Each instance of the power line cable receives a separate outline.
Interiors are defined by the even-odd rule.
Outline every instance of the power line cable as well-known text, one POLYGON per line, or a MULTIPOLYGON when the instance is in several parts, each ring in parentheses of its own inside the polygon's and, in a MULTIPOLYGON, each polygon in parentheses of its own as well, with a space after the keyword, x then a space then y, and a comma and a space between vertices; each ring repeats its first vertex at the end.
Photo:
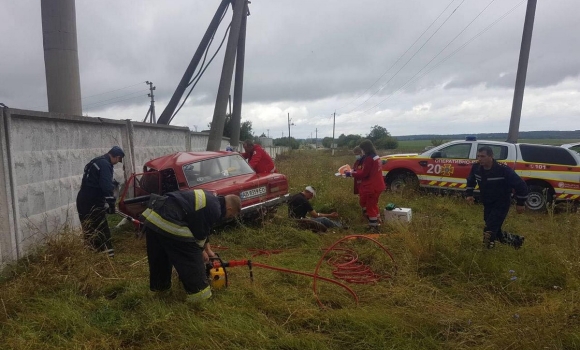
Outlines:
MULTIPOLYGON (((104 92, 92 95, 86 96, 81 98, 81 100, 85 100, 85 99, 89 98, 106 94, 122 90, 136 86, 141 84, 144 82, 141 82, 134 84, 120 88, 104 92)), ((36 106, 30 107, 32 109, 36 108, 43 107, 47 106, 46 102, 45 104, 36 106)), ((67 99, 70 100, 75 100, 74 98, 72 99, 67 99)))
POLYGON ((445 20, 425 42, 405 63, 394 75, 375 92, 364 101, 360 104, 345 113, 347 114, 355 110, 363 105, 374 96, 379 92, 383 90, 389 82, 396 77, 401 70, 407 66, 407 65, 421 50, 430 40, 442 27, 453 15, 457 10, 466 0, 462 0, 461 2, 451 13, 445 20))
POLYGON ((104 102, 113 101, 113 103, 116 102, 112 100, 115 100, 137 94, 141 94, 150 90, 141 90, 139 91, 138 91, 123 95, 111 98, 104 100, 99 101, 88 104, 84 107, 90 108, 88 107, 94 107, 97 105, 99 105, 104 102))
POLYGON ((100 107, 106 105, 108 105, 114 103, 121 102, 133 99, 144 96, 148 96, 146 95, 136 95, 138 96, 131 97, 124 99, 107 103, 100 104, 96 106, 92 106, 92 108, 96 107, 100 107))
POLYGON ((358 99, 366 93, 392 69, 407 53, 419 40, 435 23, 451 5, 456 0, 452 0, 445 8, 437 17, 421 34, 407 49, 377 80, 362 93, 354 99, 338 108, 339 112, 343 108, 347 106, 358 99))
MULTIPOLYGON (((231 22, 226 29, 226 30, 220 44, 208 62, 205 66, 200 66, 200 70, 192 80, 187 84, 190 85, 193 83, 188 93, 185 97, 180 105, 177 109, 173 114, 168 122, 169 125, 171 122, 184 105, 187 100, 195 87, 203 75, 206 70, 212 62, 221 49, 223 45, 231 27, 231 22)), ((210 46, 217 31, 217 26, 216 29, 212 35, 210 42, 207 47, 204 56, 204 62, 210 47, 210 46)), ((225 15, 225 11, 224 14, 220 20, 220 24, 223 19, 225 15)))
MULTIPOLYGON (((416 76, 431 63, 449 44, 432 59, 402 86, 375 105, 364 111, 361 113, 365 113, 380 105, 391 97, 396 93, 400 91, 417 78, 421 78, 423 77, 441 64, 461 50, 478 37, 496 24, 512 12, 523 3, 527 0, 522 0, 503 15, 499 18, 470 39, 465 43, 457 49, 443 59, 434 66, 429 70, 420 76, 416 76)), ((472 20, 468 26, 473 22, 472 20)), ((485 11, 486 7, 482 12, 485 11)), ((452 41, 456 39, 454 38, 452 41)))

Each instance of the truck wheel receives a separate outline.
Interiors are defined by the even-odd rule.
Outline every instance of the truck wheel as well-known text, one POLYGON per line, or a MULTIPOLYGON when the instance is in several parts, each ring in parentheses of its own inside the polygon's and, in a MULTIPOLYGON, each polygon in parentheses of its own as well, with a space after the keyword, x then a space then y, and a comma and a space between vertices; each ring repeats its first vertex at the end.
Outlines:
POLYGON ((525 204, 527 208, 533 211, 543 211, 547 209, 547 204, 552 202, 552 192, 549 188, 533 185, 529 187, 528 199, 525 204))
POLYGON ((407 173, 395 175, 388 184, 389 187, 392 192, 401 192, 405 189, 413 189, 413 190, 418 188, 418 179, 415 174, 407 173))

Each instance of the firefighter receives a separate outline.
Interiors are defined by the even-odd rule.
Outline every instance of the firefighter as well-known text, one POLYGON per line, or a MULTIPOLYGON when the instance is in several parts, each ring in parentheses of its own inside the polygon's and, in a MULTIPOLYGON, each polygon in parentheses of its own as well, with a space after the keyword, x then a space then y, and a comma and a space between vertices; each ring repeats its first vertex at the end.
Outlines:
POLYGON ((156 292, 165 291, 171 289, 171 280, 172 266, 176 270, 187 294, 187 301, 195 303, 211 297, 211 290, 206 278, 206 270, 205 263, 209 261, 209 257, 215 257, 207 240, 212 226, 221 219, 232 218, 240 214, 241 208, 241 198, 235 195, 216 196, 206 190, 196 189, 197 190, 177 191, 168 193, 163 196, 152 195, 147 208, 142 215, 146 240, 150 277, 150 290, 156 292))
POLYGON ((249 139, 244 141, 243 146, 245 153, 242 154, 243 158, 247 159, 248 163, 252 169, 254 169, 258 174, 263 173, 275 173, 276 169, 274 163, 272 159, 264 149, 258 144, 254 144, 252 140, 249 139))
POLYGON ((107 154, 94 158, 85 166, 81 186, 77 196, 76 203, 85 240, 87 244, 98 251, 105 252, 110 257, 114 257, 114 251, 111 239, 111 233, 106 220, 106 212, 115 213, 115 199, 113 191, 118 184, 113 177, 113 168, 115 164, 122 162, 125 155, 122 149, 117 146, 113 146, 107 154))
POLYGON ((359 186, 359 201, 361 208, 366 208, 366 213, 368 217, 369 230, 373 232, 378 232, 380 225, 380 216, 378 204, 380 195, 385 189, 385 185, 382 173, 380 159, 371 140, 363 140, 359 146, 364 153, 364 159, 359 167, 360 169, 345 173, 346 177, 352 176, 355 181, 360 181, 359 186))
POLYGON ((501 228, 510 208, 512 191, 515 190, 516 206, 517 213, 523 213, 528 194, 528 189, 526 184, 511 168, 504 164, 497 162, 493 157, 493 150, 488 146, 481 146, 477 152, 477 158, 478 162, 474 163, 467 179, 466 192, 466 199, 470 204, 474 203, 473 193, 476 184, 479 185, 480 195, 480 199, 484 207, 484 217, 485 225, 483 235, 483 243, 485 247, 490 249, 494 247, 496 239, 501 243, 510 245, 517 249, 521 247, 524 241, 524 237, 506 232, 502 232, 501 228))

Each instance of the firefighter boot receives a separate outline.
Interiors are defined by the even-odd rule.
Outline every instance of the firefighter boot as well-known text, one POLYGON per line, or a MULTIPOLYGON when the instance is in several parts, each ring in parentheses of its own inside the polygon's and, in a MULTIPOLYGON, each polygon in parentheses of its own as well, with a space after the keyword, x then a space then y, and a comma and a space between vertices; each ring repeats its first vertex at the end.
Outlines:
POLYGON ((495 243, 492 239, 492 232, 488 231, 484 231, 483 234, 483 242, 484 248, 490 249, 494 248, 495 243))

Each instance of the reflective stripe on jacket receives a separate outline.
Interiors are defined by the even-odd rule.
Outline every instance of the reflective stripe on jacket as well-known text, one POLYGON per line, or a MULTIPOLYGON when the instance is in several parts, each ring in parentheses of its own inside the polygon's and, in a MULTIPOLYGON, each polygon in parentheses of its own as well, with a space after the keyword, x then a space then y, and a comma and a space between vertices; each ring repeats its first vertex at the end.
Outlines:
MULTIPOLYGON (((158 196, 152 195, 152 198, 148 204, 149 208, 143 212, 142 216, 145 220, 145 225, 157 232, 170 235, 175 238, 187 241, 194 241, 202 248, 209 233, 204 227, 210 226, 220 217, 221 213, 217 211, 207 207, 208 202, 218 201, 217 197, 213 196, 208 198, 204 190, 197 189, 192 191, 181 191, 169 193, 165 196, 158 196), (217 219, 206 222, 204 210, 208 208, 217 219), (192 227, 193 221, 196 227, 192 227)), ((217 207, 219 210, 219 203, 217 207)))

